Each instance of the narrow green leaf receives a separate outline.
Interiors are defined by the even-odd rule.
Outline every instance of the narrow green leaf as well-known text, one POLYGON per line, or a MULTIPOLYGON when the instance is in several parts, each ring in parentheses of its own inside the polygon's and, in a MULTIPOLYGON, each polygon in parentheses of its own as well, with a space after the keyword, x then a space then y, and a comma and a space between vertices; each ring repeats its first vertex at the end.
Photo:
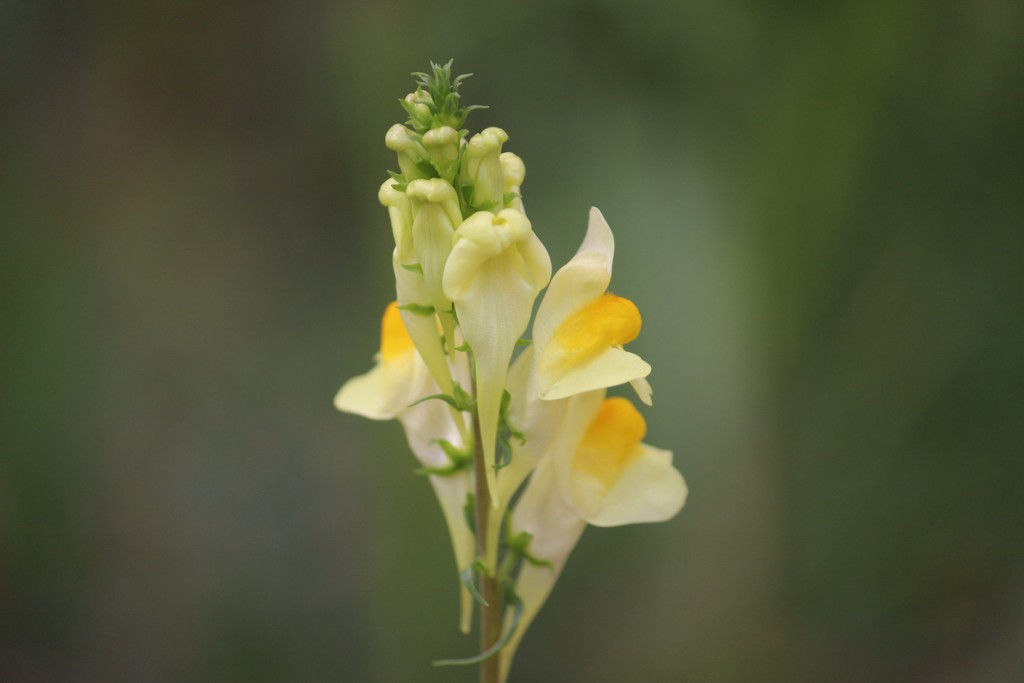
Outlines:
POLYGON ((506 541, 506 545, 509 551, 536 567, 544 567, 554 570, 554 565, 549 561, 538 558, 529 551, 529 547, 532 541, 532 536, 529 532, 523 531, 510 538, 506 541))
POLYGON ((453 397, 446 394, 436 394, 434 395, 427 396, 417 400, 407 406, 410 408, 429 400, 436 399, 441 400, 448 404, 457 410, 465 410, 466 408, 457 402, 453 397))
POLYGON ((443 394, 436 394, 424 397, 417 400, 407 406, 410 408, 428 400, 435 399, 441 400, 448 404, 459 411, 470 411, 474 409, 476 404, 475 400, 467 393, 461 387, 457 382, 453 382, 453 395, 443 394))
POLYGON ((466 466, 462 464, 452 464, 442 467, 426 467, 416 468, 414 471, 415 474, 425 476, 452 476, 465 470, 466 466))
POLYGON ((399 310, 408 311, 417 315, 428 316, 434 314, 435 310, 432 305, 426 305, 411 303, 398 306, 399 310))
POLYGON ((470 410, 474 408, 476 404, 475 398, 463 389, 458 381, 453 381, 453 390, 452 392, 455 400, 466 406, 465 410, 470 410))
POLYGON ((472 445, 468 445, 466 449, 460 449, 450 442, 444 439, 440 439, 436 441, 452 464, 461 465, 468 465, 472 459, 472 445))
POLYGON ((474 599, 481 604, 485 606, 489 606, 478 588, 475 578, 478 572, 484 571, 486 569, 484 564, 478 557, 460 573, 460 578, 463 584, 474 599))
POLYGON ((500 402, 499 412, 501 416, 507 417, 507 413, 510 406, 511 400, 511 396, 510 392, 504 388, 500 402))
POLYGON ((505 590, 507 606, 513 607, 513 616, 509 627, 498 641, 492 646, 483 652, 471 658, 442 660, 434 661, 433 666, 459 666, 474 665, 487 660, 497 654, 510 640, 517 630, 523 611, 523 603, 510 587, 505 590))

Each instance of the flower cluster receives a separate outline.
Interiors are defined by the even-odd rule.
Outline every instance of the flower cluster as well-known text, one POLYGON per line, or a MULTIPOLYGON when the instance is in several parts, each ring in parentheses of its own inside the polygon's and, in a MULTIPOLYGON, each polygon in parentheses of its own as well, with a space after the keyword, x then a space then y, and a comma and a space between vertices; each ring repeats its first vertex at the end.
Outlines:
POLYGON ((650 364, 623 348, 640 334, 641 316, 631 300, 608 293, 614 252, 613 234, 599 210, 591 208, 586 236, 575 256, 552 276, 550 257, 525 214, 521 194, 526 169, 520 157, 502 150, 509 136, 497 127, 470 136, 462 127, 471 108, 461 106, 458 88, 463 78, 450 79, 450 62, 419 76, 418 88, 401 101, 410 118, 387 131, 385 144, 397 154, 399 170, 380 187, 379 200, 388 209, 395 243, 392 259, 397 299, 383 313, 380 349, 372 370, 347 382, 334 398, 337 409, 379 420, 398 419, 440 502, 449 529, 462 582, 461 628, 468 632, 482 581, 499 583, 504 606, 502 637, 472 663, 498 655, 503 680, 519 640, 546 598, 586 525, 608 526, 668 520, 682 508, 687 492, 683 477, 672 467, 672 453, 644 444, 645 421, 630 399, 605 397, 608 388, 630 383, 641 402, 651 405, 650 364), (546 287, 528 340, 524 338, 536 298, 546 287))

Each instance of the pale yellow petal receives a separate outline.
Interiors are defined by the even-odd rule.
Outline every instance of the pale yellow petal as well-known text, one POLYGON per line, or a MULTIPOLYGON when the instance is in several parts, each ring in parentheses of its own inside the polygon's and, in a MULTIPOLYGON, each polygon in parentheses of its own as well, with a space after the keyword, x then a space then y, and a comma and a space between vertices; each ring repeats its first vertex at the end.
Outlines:
POLYGON ((655 448, 646 444, 640 444, 640 453, 624 469, 613 485, 607 489, 593 513, 586 517, 587 521, 596 526, 606 527, 637 523, 666 521, 676 515, 684 504, 687 496, 687 487, 682 476, 672 465, 672 454, 668 451, 655 448))
POLYGON ((585 365, 572 368, 560 376, 542 373, 542 366, 538 368, 540 389, 539 393, 540 399, 553 400, 597 389, 616 386, 645 377, 651 373, 651 366, 639 356, 616 347, 611 347, 585 365))
POLYGON ((533 340, 537 348, 544 348, 555 332, 563 322, 601 296, 607 289, 610 281, 614 254, 614 236, 599 209, 592 208, 586 237, 573 258, 555 273, 539 307, 533 329, 533 340))
POLYGON ((554 460, 559 488, 566 501, 583 519, 595 525, 610 526, 632 523, 662 521, 676 514, 685 500, 686 487, 682 477, 671 465, 671 453, 641 443, 646 431, 646 422, 628 399, 616 397, 602 401, 598 409, 591 413, 591 419, 571 455, 568 450, 559 451, 554 460))
MULTIPOLYGON (((444 393, 451 393, 452 388, 450 371, 442 343, 438 320, 435 315, 424 315, 403 309, 401 316, 409 335, 434 378, 444 393)), ((415 304, 420 306, 429 305, 430 297, 427 291, 423 275, 403 268, 396 249, 393 259, 393 267, 396 283, 397 300, 399 305, 415 304)))
POLYGON ((575 395, 564 400, 567 406, 556 438, 549 449, 550 457, 560 492, 568 503, 574 504, 571 498, 571 482, 575 455, 604 403, 607 392, 603 389, 575 395))
POLYGON ((633 388, 642 402, 648 406, 652 406, 653 405, 652 401, 653 391, 649 382, 643 377, 639 377, 629 381, 633 388))
POLYGON ((393 419, 421 394, 428 378, 425 366, 418 359, 413 351, 403 357, 387 363, 379 363, 367 373, 348 380, 337 393, 334 400, 335 407, 340 411, 378 420, 393 419))

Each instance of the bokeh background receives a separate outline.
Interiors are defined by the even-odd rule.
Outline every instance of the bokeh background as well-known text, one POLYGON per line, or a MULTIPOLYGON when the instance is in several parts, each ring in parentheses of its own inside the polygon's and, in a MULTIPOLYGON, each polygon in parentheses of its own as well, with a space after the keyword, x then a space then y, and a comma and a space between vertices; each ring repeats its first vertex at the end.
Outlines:
POLYGON ((684 512, 668 524, 588 531, 519 653, 513 681, 787 682, 989 682, 1024 680, 1024 163, 1024 5, 1008 0, 640 3, 594 0, 460 4, 444 2, 8 2, 0 9, 0 681, 473 681, 475 670, 434 670, 429 661, 475 651, 456 629, 456 582, 441 516, 396 426, 335 413, 330 400, 343 380, 370 367, 382 308, 392 297, 390 226, 375 194, 394 160, 382 143, 386 128, 405 117, 396 102, 431 59, 477 74, 463 87, 467 102, 491 105, 469 119, 471 129, 500 124, 527 165, 525 205, 557 266, 575 252, 591 205, 601 207, 618 236, 614 290, 640 304, 645 329, 633 348, 655 366, 648 441, 673 450, 692 492, 684 512))

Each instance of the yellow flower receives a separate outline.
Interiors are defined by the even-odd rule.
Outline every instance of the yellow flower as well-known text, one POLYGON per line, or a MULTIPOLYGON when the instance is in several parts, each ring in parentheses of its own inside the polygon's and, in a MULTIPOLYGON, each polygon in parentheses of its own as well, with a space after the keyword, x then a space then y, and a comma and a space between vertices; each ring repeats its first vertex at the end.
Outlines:
POLYGON ((556 273, 538 310, 533 330, 535 353, 535 389, 540 399, 551 400, 630 382, 643 402, 651 404, 651 389, 645 378, 651 371, 650 365, 638 356, 621 348, 639 334, 641 323, 639 311, 630 300, 607 293, 614 253, 614 237, 599 209, 591 208, 587 236, 574 258, 556 273))
POLYGON ((518 629, 502 653, 502 668, 506 675, 518 643, 553 587, 570 553, 588 523, 597 526, 616 526, 634 523, 666 521, 679 512, 687 497, 687 488, 683 477, 672 465, 672 453, 641 442, 647 429, 644 419, 626 398, 605 398, 604 389, 575 396, 570 399, 551 449, 537 467, 512 515, 513 533, 528 532, 532 537, 529 550, 533 557, 551 562, 551 568, 523 562, 515 590, 523 605, 523 614, 518 629))
POLYGON ((528 324, 534 300, 550 279, 551 265, 547 251, 533 232, 529 220, 519 211, 506 209, 496 214, 484 211, 473 214, 460 225, 455 234, 455 242, 445 268, 443 286, 445 295, 454 302, 461 331, 473 355, 476 373, 476 397, 489 490, 492 496, 496 493, 495 448, 501 400, 509 364, 516 343, 528 324))
POLYGON ((672 452, 641 443, 646 431, 646 422, 630 401, 622 397, 604 398, 594 414, 572 457, 556 454, 554 458, 555 473, 560 493, 580 517, 595 526, 616 526, 634 523, 664 521, 674 516, 683 505, 687 491, 683 478, 672 466, 672 452))

